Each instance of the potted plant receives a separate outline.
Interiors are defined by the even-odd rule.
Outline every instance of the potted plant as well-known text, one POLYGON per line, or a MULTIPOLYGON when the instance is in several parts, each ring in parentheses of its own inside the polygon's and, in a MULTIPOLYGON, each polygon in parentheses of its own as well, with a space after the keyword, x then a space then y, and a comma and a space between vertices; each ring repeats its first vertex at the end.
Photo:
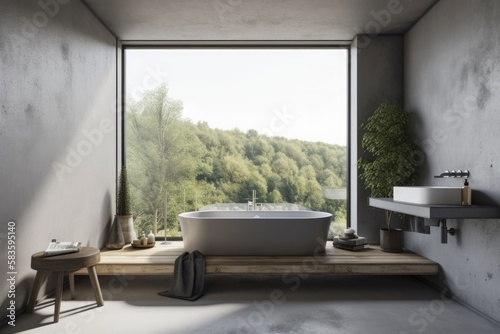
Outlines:
POLYGON ((131 212, 131 201, 129 185, 126 166, 122 166, 120 175, 119 176, 117 199, 116 216, 118 223, 119 221, 124 238, 125 243, 131 243, 136 237, 134 229, 133 220, 133 216, 131 212))
MULTIPOLYGON (((372 197, 378 197, 385 198, 393 196, 393 186, 412 186, 415 179, 418 162, 414 157, 419 148, 410 139, 406 132, 406 124, 411 114, 384 100, 366 122, 361 125, 361 129, 365 131, 362 138, 362 148, 366 155, 359 158, 358 163, 360 170, 360 177, 364 182, 365 186, 370 192, 372 197)), ((401 229, 391 228, 392 211, 386 210, 385 217, 387 228, 380 228, 380 250, 391 252, 402 252, 403 240, 403 234, 401 229)))

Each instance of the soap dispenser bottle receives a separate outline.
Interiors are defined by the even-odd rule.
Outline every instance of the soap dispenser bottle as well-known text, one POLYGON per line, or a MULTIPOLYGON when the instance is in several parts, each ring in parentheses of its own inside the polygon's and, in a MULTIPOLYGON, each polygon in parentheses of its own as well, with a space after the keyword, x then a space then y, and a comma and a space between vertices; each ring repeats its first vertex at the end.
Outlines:
POLYGON ((462 205, 466 205, 467 206, 471 205, 471 193, 472 191, 470 186, 469 185, 468 179, 465 179, 464 185, 462 188, 462 205))

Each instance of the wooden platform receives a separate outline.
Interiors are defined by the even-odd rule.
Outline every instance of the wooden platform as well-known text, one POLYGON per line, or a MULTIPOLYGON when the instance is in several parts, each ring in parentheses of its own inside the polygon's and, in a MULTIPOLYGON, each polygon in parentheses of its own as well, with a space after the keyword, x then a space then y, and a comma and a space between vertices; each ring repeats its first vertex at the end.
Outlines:
MULTIPOLYGON (((333 248, 332 241, 328 241, 326 254, 315 256, 206 256, 206 274, 285 274, 298 273, 344 275, 437 275, 439 270, 439 264, 411 252, 395 253, 388 253, 380 251, 377 246, 373 246, 366 250, 355 252, 333 248)), ((182 241, 173 241, 166 245, 157 242, 154 248, 144 249, 133 248, 129 245, 120 250, 101 250, 101 262, 95 266, 98 275, 169 275, 173 273, 175 259, 184 252, 182 241)), ((78 270, 75 275, 87 275, 87 270, 78 270)))

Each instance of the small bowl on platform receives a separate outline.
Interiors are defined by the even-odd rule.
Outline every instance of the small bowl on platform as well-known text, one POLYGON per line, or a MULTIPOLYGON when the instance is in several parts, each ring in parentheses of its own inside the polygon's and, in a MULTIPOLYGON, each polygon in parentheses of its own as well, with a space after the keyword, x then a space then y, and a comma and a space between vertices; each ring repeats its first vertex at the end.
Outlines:
POLYGON ((135 244, 131 243, 131 246, 135 248, 151 248, 155 246, 155 242, 151 243, 146 244, 148 245, 139 244, 135 244))

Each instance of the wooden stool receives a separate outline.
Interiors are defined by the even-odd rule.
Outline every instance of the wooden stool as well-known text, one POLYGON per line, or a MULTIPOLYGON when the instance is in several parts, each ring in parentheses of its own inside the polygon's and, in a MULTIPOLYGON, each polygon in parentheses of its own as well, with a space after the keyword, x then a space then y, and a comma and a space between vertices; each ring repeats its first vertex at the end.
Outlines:
POLYGON ((104 303, 95 268, 95 265, 100 262, 100 252, 97 248, 89 247, 82 247, 79 252, 53 256, 45 257, 43 251, 33 254, 31 260, 31 268, 37 271, 31 293, 29 298, 26 313, 32 313, 36 303, 40 288, 48 272, 57 272, 57 278, 55 294, 55 305, 54 322, 59 322, 60 305, 62 297, 63 279, 66 274, 70 274, 70 284, 71 298, 74 299, 74 272, 83 268, 87 268, 90 279, 92 284, 95 297, 98 306, 103 306, 104 303))

